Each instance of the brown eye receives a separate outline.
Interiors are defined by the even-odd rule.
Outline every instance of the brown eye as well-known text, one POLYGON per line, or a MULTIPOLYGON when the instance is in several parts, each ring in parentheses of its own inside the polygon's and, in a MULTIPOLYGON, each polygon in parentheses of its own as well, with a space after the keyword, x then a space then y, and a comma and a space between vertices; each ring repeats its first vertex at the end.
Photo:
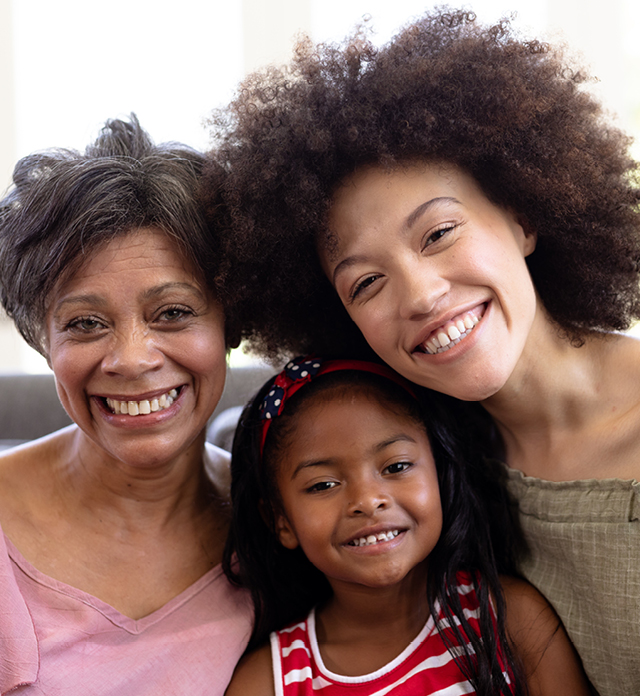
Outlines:
POLYGON ((333 488, 338 484, 334 481, 322 481, 311 486, 306 490, 311 493, 318 492, 322 492, 333 488))
POLYGON ((434 231, 428 235, 424 242, 423 249, 435 243, 444 237, 449 233, 454 230, 457 226, 455 225, 451 225, 434 231))
POLYGON ((406 470, 412 466, 411 462, 402 461, 404 462, 395 462, 391 464, 385 468, 385 473, 391 474, 395 474, 400 473, 406 470))
POLYGON ((353 300, 364 290, 365 290, 375 282, 375 280, 379 278, 379 276, 371 275, 373 276, 369 276, 358 283, 354 288, 351 294, 349 299, 353 300))
POLYGON ((177 322, 194 314, 192 310, 182 306, 174 306, 165 309, 160 312, 158 316, 158 320, 168 322, 177 322))
POLYGON ((85 333, 89 333, 101 328, 102 328, 103 324, 95 318, 86 317, 84 318, 79 318, 69 323, 68 326, 69 329, 85 333))

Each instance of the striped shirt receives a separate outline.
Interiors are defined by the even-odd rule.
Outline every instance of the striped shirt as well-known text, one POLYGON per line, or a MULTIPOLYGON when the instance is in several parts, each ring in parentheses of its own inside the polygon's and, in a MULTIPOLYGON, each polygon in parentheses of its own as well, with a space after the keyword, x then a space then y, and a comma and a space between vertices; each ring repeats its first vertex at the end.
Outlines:
MULTIPOLYGON (((271 647, 275 692, 276 696, 429 696, 455 696, 475 693, 473 687, 463 675, 442 639, 441 631, 446 630, 449 625, 442 612, 437 624, 431 615, 418 636, 394 660, 372 673, 359 676, 344 676, 329 671, 324 665, 317 641, 315 626, 315 611, 312 610, 306 620, 271 634, 271 647)), ((467 574, 459 573, 457 589, 466 618, 474 630, 479 632, 479 603, 474 589, 467 574)), ((455 642, 453 634, 449 630, 446 637, 455 642)))

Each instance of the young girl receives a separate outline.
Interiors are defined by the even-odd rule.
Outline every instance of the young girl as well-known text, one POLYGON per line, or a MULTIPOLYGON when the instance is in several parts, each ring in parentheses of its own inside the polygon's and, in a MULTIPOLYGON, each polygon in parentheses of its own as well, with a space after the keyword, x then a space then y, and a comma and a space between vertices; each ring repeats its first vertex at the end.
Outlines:
POLYGON ((385 366, 361 361, 297 358, 264 387, 242 416, 234 444, 232 470, 233 524, 226 551, 226 569, 232 578, 252 589, 257 618, 247 657, 238 666, 227 695, 364 694, 554 694, 588 694, 588 688, 572 647, 553 610, 531 586, 514 579, 499 581, 484 508, 448 433, 445 417, 435 398, 428 408, 429 434, 425 427, 422 406, 409 384, 385 366), (239 571, 230 570, 234 551, 239 559, 239 571))

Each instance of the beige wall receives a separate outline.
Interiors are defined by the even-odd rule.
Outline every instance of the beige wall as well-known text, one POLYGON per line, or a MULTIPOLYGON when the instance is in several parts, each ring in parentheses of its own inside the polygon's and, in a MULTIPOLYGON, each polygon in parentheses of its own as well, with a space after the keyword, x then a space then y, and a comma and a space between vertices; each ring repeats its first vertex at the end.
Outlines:
POLYGON ((295 37, 300 31, 311 33, 311 15, 310 0, 242 0, 243 8, 244 60, 244 72, 248 73, 268 64, 285 62, 290 55, 295 37))
POLYGON ((14 68, 11 5, 11 0, 0 0, 0 92, 1 96, 0 101, 0 190, 4 191, 9 183, 15 159, 15 124, 14 105, 15 95, 13 69, 14 68))
POLYGON ((565 38, 571 53, 598 78, 599 82, 593 86, 593 90, 609 110, 620 116, 620 125, 625 128, 629 128, 631 119, 626 115, 625 88, 628 83, 625 54, 622 40, 625 18, 625 9, 623 0, 606 0, 606 12, 602 0, 558 0, 548 2, 548 21, 551 39, 555 40, 558 35, 565 38))
MULTIPOLYGON (((4 192, 9 184, 16 156, 15 143, 14 89, 13 62, 13 47, 11 5, 11 0, 0 0, 0 92, 1 96, 0 101, 0 191, 4 192)), ((22 367, 23 341, 14 329, 12 324, 0 309, 0 370, 18 369, 22 367)))

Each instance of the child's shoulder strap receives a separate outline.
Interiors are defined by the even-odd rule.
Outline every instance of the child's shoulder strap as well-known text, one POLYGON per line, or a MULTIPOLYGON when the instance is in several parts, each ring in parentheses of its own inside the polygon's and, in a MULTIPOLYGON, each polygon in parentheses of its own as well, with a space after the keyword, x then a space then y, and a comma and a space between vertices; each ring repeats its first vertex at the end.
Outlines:
POLYGON ((313 679, 312 662, 309 631, 309 618, 291 625, 271 634, 270 638, 275 692, 276 696, 299 696, 312 693, 309 678, 313 679))

